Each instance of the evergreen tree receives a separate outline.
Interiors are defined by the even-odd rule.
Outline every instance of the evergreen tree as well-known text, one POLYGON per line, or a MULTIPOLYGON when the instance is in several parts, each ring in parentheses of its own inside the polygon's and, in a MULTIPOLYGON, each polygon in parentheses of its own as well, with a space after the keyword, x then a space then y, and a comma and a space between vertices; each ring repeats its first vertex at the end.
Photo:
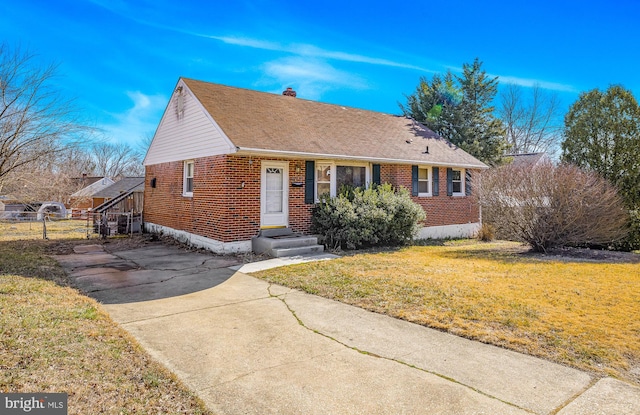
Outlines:
POLYGON ((562 160, 597 172, 617 187, 619 193, 629 210, 630 220, 629 236, 625 242, 617 246, 618 249, 629 250, 640 249, 640 107, 632 93, 621 86, 610 86, 605 93, 595 89, 586 93, 581 93, 578 100, 570 108, 565 117, 565 125, 564 140, 562 144, 562 160))
POLYGON ((578 100, 571 106, 565 117, 564 140, 562 144, 562 160, 595 171, 607 179, 618 188, 627 206, 631 209, 640 209, 640 107, 632 93, 621 86, 611 86, 605 92, 595 89, 586 93, 581 93, 578 100))
POLYGON ((463 64, 463 76, 455 76, 448 72, 443 76, 435 74, 430 81, 422 77, 415 93, 407 97, 407 107, 401 105, 404 114, 413 118, 484 162, 491 165, 499 164, 506 145, 505 132, 501 122, 493 116, 494 107, 490 105, 496 95, 498 82, 497 78, 489 78, 481 67, 482 63, 476 58, 472 64, 463 64))

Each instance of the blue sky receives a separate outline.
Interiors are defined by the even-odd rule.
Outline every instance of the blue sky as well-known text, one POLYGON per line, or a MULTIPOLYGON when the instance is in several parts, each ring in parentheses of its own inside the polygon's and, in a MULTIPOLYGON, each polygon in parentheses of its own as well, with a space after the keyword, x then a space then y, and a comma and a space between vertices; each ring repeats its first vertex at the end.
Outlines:
POLYGON ((479 57, 488 73, 498 76, 502 84, 509 82, 529 87, 536 83, 546 89, 557 92, 566 108, 577 99, 579 92, 621 83, 640 99, 640 0, 590 1, 400 1, 259 1, 73 0, 22 0, 0 2, 0 41, 32 51, 44 63, 58 62, 60 77, 55 80, 66 95, 74 98, 87 122, 104 130, 106 138, 135 145, 141 138, 153 134, 178 77, 183 76, 222 84, 276 93, 291 85, 298 93, 297 97, 391 113, 399 113, 398 103, 414 90, 421 76, 460 70, 461 64, 479 57))

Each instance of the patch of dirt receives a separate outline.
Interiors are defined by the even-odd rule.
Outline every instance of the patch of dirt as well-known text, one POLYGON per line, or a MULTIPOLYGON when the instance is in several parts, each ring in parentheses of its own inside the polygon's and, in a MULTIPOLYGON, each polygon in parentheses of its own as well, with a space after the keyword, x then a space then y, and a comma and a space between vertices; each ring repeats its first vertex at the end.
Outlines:
POLYGON ((114 237, 97 240, 95 243, 101 244, 106 252, 111 253, 119 251, 130 250, 140 248, 155 243, 159 243, 161 240, 152 234, 136 234, 132 236, 114 237))
POLYGON ((558 248, 547 251, 547 253, 540 253, 529 251, 523 254, 543 259, 557 260, 566 262, 579 261, 600 262, 623 263, 640 263, 640 254, 629 252, 610 251, 584 248, 565 248, 558 248))
POLYGON ((43 244, 46 254, 51 255, 68 255, 74 253, 74 247, 80 245, 85 245, 95 243, 100 243, 95 241, 79 240, 51 240, 45 241, 30 242, 35 243, 43 244))

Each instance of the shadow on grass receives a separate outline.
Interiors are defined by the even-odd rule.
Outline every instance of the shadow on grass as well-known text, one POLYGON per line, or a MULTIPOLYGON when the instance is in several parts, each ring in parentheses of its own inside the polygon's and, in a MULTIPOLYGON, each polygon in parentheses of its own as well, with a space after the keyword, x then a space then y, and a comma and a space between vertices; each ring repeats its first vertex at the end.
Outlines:
POLYGON ((417 239, 406 245, 396 246, 382 246, 362 248, 350 250, 344 250, 340 249, 336 250, 332 250, 326 249, 330 252, 345 257, 351 257, 363 254, 390 253, 396 252, 414 246, 447 246, 453 244, 457 245, 459 244, 464 245, 472 243, 476 240, 462 239, 417 239))
POLYGON ((439 255, 446 258, 465 259, 469 260, 478 259, 499 261, 503 263, 559 262, 568 263, 595 263, 618 264, 640 264, 640 255, 635 253, 589 249, 587 248, 559 248, 547 251, 547 253, 537 252, 526 246, 503 246, 487 243, 487 248, 477 248, 483 242, 476 242, 473 249, 464 249, 440 252, 439 255))

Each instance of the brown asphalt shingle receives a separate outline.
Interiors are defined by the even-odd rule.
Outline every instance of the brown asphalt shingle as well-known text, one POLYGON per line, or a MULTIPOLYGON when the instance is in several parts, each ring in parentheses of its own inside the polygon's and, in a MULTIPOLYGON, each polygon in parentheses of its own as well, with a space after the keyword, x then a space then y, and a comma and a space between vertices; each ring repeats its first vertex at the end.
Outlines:
POLYGON ((131 191, 144 191, 144 177, 126 177, 99 191, 94 194, 93 197, 100 198, 113 198, 123 193, 131 191))
POLYGON ((448 142, 421 124, 404 117, 279 95, 182 78, 184 82, 229 138, 241 150, 262 150, 291 153, 301 153, 306 156, 371 160, 480 168, 488 167, 472 156, 448 142), (429 153, 425 153, 428 145, 429 153))

